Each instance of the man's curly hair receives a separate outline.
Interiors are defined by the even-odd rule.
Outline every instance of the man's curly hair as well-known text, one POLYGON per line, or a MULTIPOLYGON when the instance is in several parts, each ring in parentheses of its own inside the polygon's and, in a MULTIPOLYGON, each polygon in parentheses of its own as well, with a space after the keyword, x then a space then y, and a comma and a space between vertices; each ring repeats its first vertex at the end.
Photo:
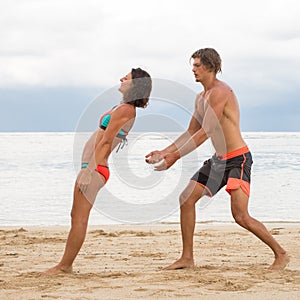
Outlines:
POLYGON ((222 62, 220 56, 216 50, 212 48, 203 48, 205 49, 200 49, 196 51, 192 54, 191 59, 199 58, 200 59, 202 64, 210 71, 215 73, 216 75, 218 72, 222 72, 221 68, 221 64, 222 62))

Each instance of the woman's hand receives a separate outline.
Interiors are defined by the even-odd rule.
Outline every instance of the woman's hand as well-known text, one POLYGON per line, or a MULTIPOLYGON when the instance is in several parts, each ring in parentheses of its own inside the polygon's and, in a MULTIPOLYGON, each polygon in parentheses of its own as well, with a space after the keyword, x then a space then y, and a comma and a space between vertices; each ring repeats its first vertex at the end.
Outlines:
POLYGON ((82 168, 77 177, 77 183, 81 192, 83 193, 86 192, 87 189, 89 184, 90 184, 92 175, 92 170, 91 170, 88 168, 84 168, 83 170, 82 168))

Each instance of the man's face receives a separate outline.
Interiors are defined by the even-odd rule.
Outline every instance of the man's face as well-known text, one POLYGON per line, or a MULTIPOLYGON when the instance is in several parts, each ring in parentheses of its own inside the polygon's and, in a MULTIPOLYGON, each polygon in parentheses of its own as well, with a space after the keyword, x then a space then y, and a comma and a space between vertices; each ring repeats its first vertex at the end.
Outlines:
POLYGON ((202 77, 203 77, 203 73, 205 72, 205 69, 201 62, 200 58, 195 58, 193 62, 193 66, 192 70, 194 74, 196 82, 200 82, 202 77))

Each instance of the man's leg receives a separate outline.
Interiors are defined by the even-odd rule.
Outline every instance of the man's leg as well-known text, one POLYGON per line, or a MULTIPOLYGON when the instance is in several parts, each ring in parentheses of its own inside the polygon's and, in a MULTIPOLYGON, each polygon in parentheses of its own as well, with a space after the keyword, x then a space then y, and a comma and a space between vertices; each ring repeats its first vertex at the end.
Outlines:
POLYGON ((205 194, 205 189, 199 184, 193 181, 191 181, 180 196, 180 213, 181 228, 183 248, 181 258, 169 266, 163 269, 170 270, 193 267, 194 266, 193 251, 193 238, 196 218, 195 207, 196 202, 205 194))
POLYGON ((278 243, 268 231, 264 225, 260 222, 249 215, 248 210, 248 205, 249 197, 239 187, 239 189, 231 191, 231 208, 232 214, 237 224, 250 231, 266 244, 273 250, 275 257, 273 264, 268 268, 274 270, 281 269, 285 268, 289 261, 289 258, 285 251, 278 243))

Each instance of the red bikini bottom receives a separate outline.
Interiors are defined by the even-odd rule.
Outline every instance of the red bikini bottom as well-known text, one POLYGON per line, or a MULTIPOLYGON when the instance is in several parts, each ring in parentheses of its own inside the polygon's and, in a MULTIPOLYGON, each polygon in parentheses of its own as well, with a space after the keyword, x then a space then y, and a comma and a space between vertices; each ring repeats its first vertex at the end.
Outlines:
POLYGON ((106 182, 108 181, 110 174, 109 168, 106 166, 101 165, 97 165, 96 169, 95 170, 105 178, 106 182))

